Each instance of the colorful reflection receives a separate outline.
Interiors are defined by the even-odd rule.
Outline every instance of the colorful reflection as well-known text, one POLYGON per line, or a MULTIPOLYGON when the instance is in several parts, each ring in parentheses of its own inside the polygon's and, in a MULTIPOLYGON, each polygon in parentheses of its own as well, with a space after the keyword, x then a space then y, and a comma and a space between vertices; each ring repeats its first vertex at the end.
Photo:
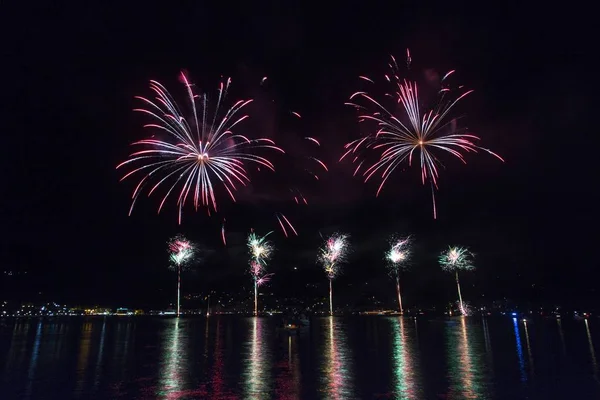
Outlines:
MULTIPOLYGON (((215 340, 214 362, 211 380, 212 386, 212 399, 219 399, 224 389, 225 380, 224 377, 225 373, 224 368, 223 354, 224 350, 224 341, 221 322, 220 318, 217 318, 215 340)), ((209 324, 208 318, 205 324, 209 324)), ((208 349, 208 344, 206 346, 208 349)))
POLYGON ((418 368, 418 362, 414 355, 413 335, 409 335, 407 323, 403 317, 398 317, 390 320, 392 324, 393 340, 392 347, 393 351, 394 389, 395 396, 402 399, 406 398, 410 399, 423 397, 421 391, 415 382, 417 374, 415 372, 418 368))
POLYGON ((474 346, 481 346, 480 339, 469 333, 469 328, 467 324, 467 317, 461 316, 458 327, 450 325, 447 327, 447 331, 449 351, 449 376, 450 386, 448 396, 451 399, 478 399, 486 397, 486 389, 484 385, 487 372, 487 368, 484 363, 481 351, 474 346))
POLYGON ((268 397, 271 385, 270 380, 270 365, 268 343, 266 340, 265 323, 262 318, 257 317, 251 319, 252 332, 250 344, 249 354, 245 362, 244 381, 244 390, 245 394, 244 398, 259 399, 268 397))
POLYGON ((513 318, 513 323, 514 331, 516 342, 516 348, 519 361, 519 368, 521 376, 521 379, 524 383, 527 379, 525 372, 524 360, 519 329, 517 318, 513 318))
POLYGON ((283 400, 292 400, 301 399, 300 365, 298 354, 298 340, 297 336, 287 335, 281 339, 286 343, 287 350, 286 355, 279 360, 275 367, 277 372, 275 384, 275 398, 283 400))
POLYGON ((587 317, 584 322, 585 322, 585 325, 588 343, 591 356, 592 365, 594 377, 597 381, 599 379, 598 374, 598 367, 594 348, 588 322, 588 321, 587 317))
POLYGON ((351 362, 345 334, 340 322, 336 317, 331 316, 326 319, 325 328, 326 326, 324 361, 321 371, 323 375, 321 379, 322 384, 320 390, 328 399, 346 399, 351 398, 354 394, 349 367, 351 362))
POLYGON ((163 350, 161 360, 159 380, 159 386, 156 393, 163 398, 170 399, 176 399, 181 397, 184 384, 184 375, 186 374, 187 354, 187 337, 183 323, 181 319, 177 318, 169 321, 172 325, 166 334, 164 340, 165 344, 163 350))

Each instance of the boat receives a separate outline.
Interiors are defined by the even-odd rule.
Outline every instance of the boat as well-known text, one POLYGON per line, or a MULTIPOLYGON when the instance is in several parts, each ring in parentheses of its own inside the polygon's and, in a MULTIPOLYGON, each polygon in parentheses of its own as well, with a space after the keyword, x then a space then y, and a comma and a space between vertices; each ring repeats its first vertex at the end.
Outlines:
POLYGON ((292 335, 297 333, 300 327, 298 324, 291 322, 287 322, 283 325, 282 329, 289 334, 292 335))

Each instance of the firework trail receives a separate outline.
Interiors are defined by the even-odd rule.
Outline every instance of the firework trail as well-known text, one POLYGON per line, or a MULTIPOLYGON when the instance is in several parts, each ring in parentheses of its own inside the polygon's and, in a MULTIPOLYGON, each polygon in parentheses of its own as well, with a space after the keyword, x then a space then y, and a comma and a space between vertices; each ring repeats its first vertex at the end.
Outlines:
POLYGON ((285 227, 284 222, 287 224, 288 228, 292 230, 293 233, 297 236, 299 235, 294 227, 284 214, 280 213, 276 213, 275 215, 286 238, 288 237, 287 229, 285 227))
POLYGON ((401 296, 399 280, 400 271, 406 268, 408 259, 410 255, 410 237, 392 241, 390 250, 386 254, 386 258, 388 261, 388 267, 390 272, 396 280, 396 287, 400 314, 403 314, 403 310, 401 296))
POLYGON ((221 231, 221 235, 222 241, 225 246, 227 245, 226 241, 226 237, 225 226, 226 219, 223 219, 223 221, 221 231))
POLYGON ((270 280, 270 277, 274 274, 269 274, 263 275, 266 269, 266 265, 273 251, 273 247, 267 238, 272 232, 267 233, 265 236, 258 236, 255 232, 251 232, 248 237, 247 244, 250 254, 250 272, 254 281, 254 315, 258 316, 257 303, 258 287, 270 280))
POLYGON ((346 257, 349 250, 348 237, 346 234, 335 233, 327 239, 321 249, 320 248, 318 259, 323 266, 329 280, 329 295, 330 315, 333 315, 332 298, 332 282, 339 273, 342 264, 346 261, 346 257))
POLYGON ((463 302, 461 292, 458 272, 461 270, 467 271, 472 270, 475 268, 472 262, 473 254, 468 249, 459 247, 448 247, 450 248, 442 253, 439 258, 439 263, 444 271, 455 272, 455 276, 459 299, 459 306, 460 310, 463 315, 468 315, 468 310, 463 302))
MULTIPOLYGON (((394 170, 406 162, 411 166, 413 157, 417 158, 420 165, 422 183, 429 181, 431 187, 434 219, 437 217, 434 190, 438 188, 439 168, 442 164, 435 153, 446 152, 466 164, 465 153, 484 151, 503 161, 501 157, 490 150, 474 144, 480 138, 456 126, 456 119, 450 119, 451 112, 457 103, 473 91, 461 91, 462 85, 455 91, 449 87, 448 78, 456 71, 450 71, 443 76, 436 104, 431 107, 424 107, 420 98, 417 82, 399 78, 397 62, 393 57, 390 63, 391 73, 385 76, 386 82, 393 85, 393 91, 379 99, 364 91, 354 93, 347 104, 356 108, 359 113, 359 122, 372 122, 376 127, 370 135, 347 143, 340 161, 350 155, 353 159, 353 163, 360 162, 354 172, 355 176, 361 169, 365 160, 362 154, 375 152, 378 156, 377 161, 367 163, 362 173, 366 182, 374 176, 382 178, 376 195, 378 196, 394 170), (392 100, 389 106, 383 105, 386 99, 392 100), (400 113, 394 113, 398 108, 400 113)), ((412 59, 407 48, 407 67, 411 66, 412 59)), ((362 76, 360 78, 370 83, 375 83, 372 79, 362 76)))
MULTIPOLYGON (((270 187, 278 186, 286 188, 286 193, 279 193, 278 197, 286 196, 297 205, 309 205, 311 191, 317 191, 323 175, 330 171, 327 163, 323 160, 324 150, 318 138, 305 134, 307 128, 304 124, 303 117, 299 111, 286 108, 278 108, 280 103, 274 100, 274 94, 272 90, 274 83, 270 79, 267 83, 261 82, 261 92, 265 94, 256 99, 270 99, 262 108, 272 110, 278 116, 274 118, 275 130, 285 134, 287 141, 283 147, 286 155, 274 159, 279 169, 273 178, 278 182, 270 187)), ((286 238, 292 236, 290 232, 296 230, 291 225, 293 215, 286 213, 287 223, 280 212, 275 212, 278 227, 286 238)))
POLYGON ((177 316, 180 316, 180 298, 181 276, 182 270, 186 265, 194 256, 194 246, 186 239, 183 236, 179 235, 170 240, 168 246, 172 268, 176 269, 178 278, 177 283, 177 316))
POLYGON ((154 133, 150 138, 138 141, 131 144, 141 149, 130 155, 129 159, 118 165, 116 169, 127 166, 133 168, 121 180, 136 174, 140 179, 133 192, 130 215, 138 198, 147 187, 148 197, 164 185, 165 193, 158 208, 158 213, 172 193, 177 193, 178 219, 181 224, 183 206, 190 197, 196 210, 202 205, 206 207, 210 216, 210 209, 217 210, 217 199, 213 182, 219 183, 228 193, 232 200, 235 201, 234 193, 239 185, 246 185, 251 181, 246 166, 250 163, 275 171, 273 163, 266 158, 255 153, 258 148, 283 152, 272 140, 264 138, 250 139, 245 136, 233 133, 233 129, 249 117, 241 114, 245 108, 253 100, 241 100, 222 113, 231 79, 221 82, 215 104, 210 104, 207 93, 195 93, 195 87, 183 72, 180 76, 187 93, 187 101, 191 111, 190 116, 184 115, 181 108, 163 85, 156 81, 150 81, 150 87, 155 97, 152 99, 137 97, 145 107, 133 110, 148 115, 152 121, 143 127, 152 129, 154 133))

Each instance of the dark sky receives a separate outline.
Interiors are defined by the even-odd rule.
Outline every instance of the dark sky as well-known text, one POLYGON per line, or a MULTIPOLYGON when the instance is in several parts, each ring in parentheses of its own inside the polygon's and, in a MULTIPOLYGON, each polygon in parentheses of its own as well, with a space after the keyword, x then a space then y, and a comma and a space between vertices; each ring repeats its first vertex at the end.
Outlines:
POLYGON ((598 297, 593 291, 599 276, 595 253, 597 217, 596 127, 588 117, 596 107, 596 70, 590 63, 593 40, 591 24, 586 23, 583 10, 511 7, 406 7, 349 2, 313 7, 290 1, 285 5, 226 2, 218 7, 195 1, 176 8, 149 2, 116 6, 76 2, 59 6, 28 2, 0 5, 1 115, 3 189, 0 205, 0 262, 3 270, 28 271, 27 278, 2 278, 2 295, 25 300, 35 297, 92 303, 163 304, 171 297, 173 277, 167 270, 166 240, 180 231, 212 251, 188 278, 188 291, 236 289, 247 283, 244 238, 251 226, 262 233, 275 228, 274 211, 291 216, 301 236, 285 240, 278 230, 272 235, 278 250, 271 267, 276 274, 271 285, 274 291, 291 292, 308 282, 327 283, 315 263, 320 236, 339 230, 349 232, 355 249, 337 285, 371 283, 375 291, 393 291, 381 261, 391 233, 415 235, 413 269, 404 278, 409 303, 430 303, 454 298, 452 279, 438 270, 436 255, 449 244, 467 245, 476 255, 478 270, 465 278, 472 297, 538 299, 549 302, 580 304, 598 297), (282 195, 283 183, 260 174, 235 207, 222 195, 223 213, 212 217, 187 209, 179 227, 173 201, 157 216, 158 197, 142 198, 131 217, 127 217, 134 181, 120 182, 115 166, 129 155, 131 141, 145 137, 143 116, 133 113, 135 95, 149 95, 148 80, 157 79, 179 96, 184 96, 177 74, 184 68, 198 85, 212 91, 222 74, 233 78, 231 99, 257 97, 249 128, 292 148, 298 137, 313 136, 323 141, 321 157, 331 165, 331 172, 309 193, 314 200, 307 208, 292 207, 282 195), (352 165, 336 163, 345 142, 360 135, 353 111, 342 104, 359 86, 358 75, 381 74, 391 53, 402 59, 408 46, 417 68, 457 69, 460 81, 476 91, 460 105, 471 129, 507 160, 504 165, 486 154, 470 155, 467 167, 454 159, 445 159, 437 199, 439 219, 432 220, 430 190, 421 185, 417 169, 396 173, 379 199, 374 196, 377 187, 352 178, 352 165), (222 217, 227 217, 228 248, 219 241, 222 217), (290 109, 302 113, 302 121, 290 122, 290 109), (262 76, 269 76, 267 89, 258 85, 262 76))

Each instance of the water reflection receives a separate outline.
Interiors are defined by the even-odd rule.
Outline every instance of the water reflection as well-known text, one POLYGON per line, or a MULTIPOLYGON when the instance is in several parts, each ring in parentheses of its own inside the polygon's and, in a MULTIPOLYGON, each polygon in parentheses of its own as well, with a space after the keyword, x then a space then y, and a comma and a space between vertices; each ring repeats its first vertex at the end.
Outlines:
MULTIPOLYGON (((225 376, 224 367, 224 363, 223 359, 224 355, 224 341, 221 323, 221 319, 217 317, 215 340, 215 344, 213 372, 211 378, 213 399, 219 399, 224 389, 224 374, 225 376)), ((205 324, 209 324, 208 318, 205 324)))
POLYGON ((104 346, 106 333, 106 316, 103 319, 102 327, 100 335, 100 341, 98 353, 96 363, 95 370, 94 387, 94 391, 96 391, 100 382, 101 374, 101 367, 103 359, 104 350, 104 346))
POLYGON ((422 394, 420 390, 416 387, 415 379, 417 375, 414 371, 418 371, 418 363, 413 355, 413 339, 409 334, 404 317, 398 317, 391 320, 392 324, 393 340, 392 346, 393 350, 394 390, 395 395, 401 398, 420 398, 422 394))
POLYGON ((594 348, 588 322, 588 320, 586 317, 585 321, 585 325, 588 343, 591 357, 593 372, 594 377, 597 381, 598 379, 598 367, 594 348))
POLYGON ((40 318, 37 323, 35 339, 28 370, 28 382, 25 393, 25 398, 31 398, 33 386, 34 377, 37 364, 42 333, 42 319, 40 318))
POLYGON ((252 330, 249 355, 246 359, 245 363, 244 380, 244 386, 245 398, 260 399, 268 396, 270 385, 270 364, 268 346, 264 324, 267 323, 262 318, 254 317, 251 322, 252 330))
POLYGON ((129 321, 122 321, 117 322, 117 328, 115 338, 115 349, 113 359, 113 361, 115 364, 118 375, 122 378, 124 378, 125 364, 129 355, 129 345, 132 334, 132 322, 128 320, 129 321))
POLYGON ((286 349, 285 356, 276 364, 277 374, 275 392, 275 398, 285 400, 300 399, 301 390, 300 377, 300 364, 298 354, 298 336, 286 335, 282 339, 285 344, 286 349))
POLYGON ((466 317, 460 317, 459 327, 449 325, 447 329, 449 352, 449 378, 450 384, 448 398, 465 399, 477 399, 486 397, 486 389, 484 385, 487 371, 480 352, 475 347, 481 344, 475 336, 469 333, 469 329, 466 317))
POLYGON ((325 361, 323 367, 321 367, 322 379, 321 377, 322 385, 320 391, 326 395, 326 398, 335 399, 345 399, 350 398, 354 395, 351 379, 351 374, 349 368, 350 358, 347 346, 347 340, 343 329, 339 320, 334 317, 328 317, 326 322, 325 349, 324 353, 325 361))
POLYGON ((563 354, 566 354, 566 348, 563 330, 561 320, 562 319, 558 318, 556 319, 557 323, 562 349, 563 354))
POLYGON ((92 324, 88 322, 82 325, 81 334, 78 351, 77 372, 77 384, 75 390, 76 395, 80 395, 83 389, 83 386, 85 382, 85 376, 87 369, 87 365, 89 357, 89 353, 91 344, 92 324))
POLYGON ((164 346, 161 359, 160 369, 158 394, 168 399, 175 399, 181 396, 181 391, 184 385, 183 381, 186 370, 186 366, 188 354, 187 349, 187 336, 181 320, 178 318, 170 321, 172 325, 171 329, 167 332, 164 338, 165 345, 164 346))
POLYGON ((490 357, 492 356, 491 341, 489 333, 489 326, 487 320, 487 318, 483 318, 482 321, 483 325, 484 337, 486 353, 488 353, 490 357))
POLYGON ((530 375, 533 380, 534 374, 534 366, 532 353, 528 329, 527 320, 524 320, 524 328, 526 337, 526 341, 528 357, 528 361, 530 368, 530 375))
POLYGON ((524 383, 527 379, 525 372, 523 352, 522 348, 520 335, 518 323, 517 318, 513 318, 513 323, 514 331, 516 342, 516 348, 519 361, 519 368, 521 376, 521 379, 524 383))

